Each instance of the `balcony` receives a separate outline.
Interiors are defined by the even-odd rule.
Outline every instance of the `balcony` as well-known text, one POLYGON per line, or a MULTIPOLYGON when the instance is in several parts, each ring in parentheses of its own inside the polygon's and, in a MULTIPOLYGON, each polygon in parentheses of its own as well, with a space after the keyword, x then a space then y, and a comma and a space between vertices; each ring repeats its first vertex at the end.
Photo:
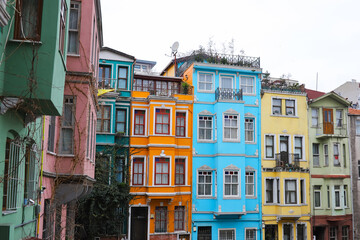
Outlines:
POLYGON ((335 123, 330 123, 322 124, 324 123, 319 123, 319 124, 316 128, 316 138, 320 139, 323 138, 328 138, 332 137, 345 138, 348 136, 347 132, 347 128, 346 124, 341 124, 343 125, 335 127, 334 124, 335 123))
POLYGON ((283 152, 275 154, 276 162, 276 166, 277 168, 288 169, 300 169, 300 165, 299 156, 298 154, 283 152))
POLYGON ((215 100, 228 100, 237 101, 241 101, 243 100, 243 96, 242 91, 241 89, 220 88, 217 88, 215 92, 215 100))

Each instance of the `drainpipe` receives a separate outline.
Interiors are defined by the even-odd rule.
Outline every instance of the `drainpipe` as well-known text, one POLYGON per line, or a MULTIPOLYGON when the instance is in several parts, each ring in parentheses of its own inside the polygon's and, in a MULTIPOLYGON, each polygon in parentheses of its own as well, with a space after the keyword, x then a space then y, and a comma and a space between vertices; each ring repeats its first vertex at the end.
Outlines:
MULTIPOLYGON (((349 162, 350 180, 351 182, 349 187, 350 191, 350 195, 351 195, 350 199, 348 199, 348 204, 350 205, 351 202, 352 214, 352 218, 351 216, 352 224, 352 234, 353 240, 355 235, 355 233, 354 235, 355 227, 354 218, 353 191, 353 176, 352 167, 353 162, 352 155, 352 149, 353 147, 351 143, 352 141, 352 135, 350 135, 352 131, 351 132, 352 124, 351 119, 355 119, 355 117, 353 117, 349 116, 349 109, 348 107, 347 126, 348 141, 349 157, 349 162)), ((356 137, 355 136, 354 143, 356 139, 356 137)))
POLYGON ((41 158, 40 175, 40 185, 39 183, 40 189, 40 197, 38 197, 38 203, 39 209, 37 219, 37 224, 36 237, 38 237, 39 231, 40 220, 41 204, 42 183, 43 177, 43 169, 44 151, 44 146, 45 128, 45 114, 43 117, 42 138, 42 149, 41 158))

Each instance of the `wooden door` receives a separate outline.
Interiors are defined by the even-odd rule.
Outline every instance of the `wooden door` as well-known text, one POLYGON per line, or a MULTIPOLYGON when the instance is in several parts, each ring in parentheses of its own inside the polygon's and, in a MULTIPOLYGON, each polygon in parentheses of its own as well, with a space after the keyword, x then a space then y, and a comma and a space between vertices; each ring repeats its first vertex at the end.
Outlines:
POLYGON ((134 240, 146 240, 147 238, 148 214, 148 208, 146 207, 132 207, 131 210, 131 239, 134 240))
POLYGON ((333 115, 333 111, 332 109, 328 109, 324 108, 323 111, 323 133, 326 134, 334 134, 334 130, 333 115))

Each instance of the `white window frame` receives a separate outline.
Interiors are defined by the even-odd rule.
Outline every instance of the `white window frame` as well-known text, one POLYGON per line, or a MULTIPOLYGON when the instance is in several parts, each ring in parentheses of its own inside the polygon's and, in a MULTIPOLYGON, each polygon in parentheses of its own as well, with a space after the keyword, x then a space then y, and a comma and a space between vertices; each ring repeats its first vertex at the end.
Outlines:
POLYGON ((188 137, 189 124, 188 115, 189 115, 187 110, 175 110, 175 136, 178 138, 182 138, 186 137, 184 138, 188 137), (185 136, 183 137, 176 136, 176 113, 179 113, 177 112, 181 113, 185 113, 185 136))
POLYGON ((337 240, 338 231, 338 227, 336 226, 330 226, 329 229, 329 240, 337 240), (333 229, 335 230, 334 232, 334 236, 331 236, 332 232, 331 230, 333 229))
MULTIPOLYGON (((104 102, 100 102, 99 104, 100 110, 101 112, 103 107, 107 107, 110 106, 110 120, 109 124, 110 124, 109 132, 99 131, 97 131, 97 121, 96 124, 96 133, 103 134, 111 134, 113 131, 113 126, 112 121, 114 116, 113 115, 113 107, 115 107, 111 104, 104 102)), ((96 120, 98 121, 99 119, 96 115, 96 120)), ((101 119, 103 119, 102 117, 101 119)))
POLYGON ((321 209, 322 207, 322 192, 321 187, 323 186, 319 185, 313 185, 313 189, 314 207, 316 209, 321 209), (319 202, 320 206, 316 206, 315 203, 316 205, 315 197, 317 192, 319 195, 319 202), (320 189, 316 189, 315 187, 320 187, 320 189))
POLYGON ((311 108, 311 127, 315 127, 315 128, 319 127, 319 108, 311 108), (316 123, 318 124, 314 125, 313 124, 313 119, 316 119, 316 123), (315 109, 316 113, 316 116, 313 115, 315 109))
MULTIPOLYGON (((197 183, 196 187, 197 197, 200 198, 212 198, 213 196, 213 187, 215 175, 214 170, 210 169, 197 169, 197 177, 196 181, 197 183), (210 186, 211 184, 211 190, 210 194, 207 195, 203 194, 205 195, 199 195, 198 187, 199 183, 199 172, 210 172, 211 174, 211 181, 210 186)), ((206 182, 202 183, 202 184, 206 184, 204 183, 206 182)), ((205 189, 204 192, 205 193, 205 189)))
POLYGON ((313 167, 319 167, 321 166, 320 161, 320 144, 318 143, 312 143, 311 147, 312 146, 311 150, 312 152, 312 158, 313 162, 312 160, 313 167), (316 155, 314 152, 314 146, 317 145, 318 147, 318 152, 316 155), (318 165, 315 165, 314 156, 317 156, 318 158, 318 165))
POLYGON ((244 129, 245 127, 245 142, 248 143, 255 143, 256 141, 256 119, 252 117, 245 117, 244 122, 245 120, 245 124, 243 125, 245 125, 244 129), (253 131, 252 137, 253 135, 253 140, 251 141, 247 141, 246 136, 247 136, 246 132, 250 131, 247 129, 247 125, 246 120, 248 119, 254 121, 252 122, 253 124, 252 133, 253 131))
POLYGON ((233 231, 233 238, 234 236, 233 240, 236 240, 236 229, 234 228, 219 228, 218 231, 218 239, 221 240, 220 236, 220 232, 223 231, 233 231))
MULTIPOLYGON (((241 173, 240 169, 224 168, 223 171, 223 197, 224 199, 233 198, 241 198, 241 173), (229 184, 225 182, 225 171, 228 171, 237 172, 238 180, 237 185, 238 194, 236 195, 232 194, 228 195, 225 194, 225 184, 229 184)), ((236 183, 230 183, 230 186, 231 186, 236 183)))
POLYGON ((298 231, 298 228, 297 230, 298 225, 304 225, 305 226, 304 230, 305 228, 305 236, 304 236, 306 240, 307 238, 307 223, 303 222, 299 222, 297 223, 296 224, 296 240, 301 240, 303 239, 298 239, 298 233, 297 235, 298 231))
MULTIPOLYGON (((133 108, 132 111, 132 116, 133 116, 131 120, 132 128, 131 136, 134 137, 147 137, 148 135, 148 127, 147 129, 148 123, 147 125, 148 119, 148 109, 146 108, 133 108), (145 111, 144 128, 144 135, 135 135, 135 110, 145 111)), ((154 116, 155 118, 155 113, 154 116)))
POLYGON ((245 171, 245 195, 247 198, 251 198, 256 197, 256 171, 245 171), (247 182, 247 178, 248 180, 247 173, 253 173, 253 184, 252 182, 253 188, 253 195, 247 195, 246 192, 246 188, 247 190, 246 186, 248 185, 252 185, 248 183, 247 182))
POLYGON ((296 153, 295 148, 296 150, 296 143, 295 139, 297 138, 301 138, 301 158, 298 159, 301 160, 305 160, 304 154, 305 152, 305 137, 302 135, 294 135, 293 138, 293 153, 296 153))
MULTIPOLYGON (((197 134, 198 143, 199 142, 210 142, 214 141, 214 133, 215 119, 215 115, 209 115, 203 114, 205 115, 198 115, 197 122, 198 129, 197 134), (212 119, 211 136, 211 138, 209 139, 200 139, 200 117, 211 117, 212 119)), ((205 127, 204 129, 209 129, 205 127)))
MULTIPOLYGON (((77 40, 76 47, 76 51, 74 52, 69 52, 67 48, 67 54, 70 55, 79 55, 79 47, 80 43, 79 38, 80 40, 80 34, 81 16, 81 2, 73 1, 71 1, 70 6, 69 17, 69 21, 70 23, 70 18, 71 14, 70 15, 71 10, 76 9, 77 9, 78 13, 77 28, 75 29, 70 29, 70 24, 69 25, 68 32, 77 32, 77 37, 76 42, 77 40), (79 6, 76 8, 72 7, 73 4, 79 6)), ((70 41, 70 33, 68 37, 68 41, 69 43, 70 41)), ((68 43, 68 47, 70 44, 68 43)))
POLYGON ((239 88, 242 89, 243 96, 244 95, 254 95, 252 96, 256 95, 256 77, 252 76, 244 75, 240 75, 239 78, 239 88), (252 93, 248 93, 244 91, 243 90, 242 85, 243 86, 247 86, 245 87, 250 86, 246 84, 242 84, 242 79, 243 77, 252 78, 253 78, 253 83, 252 88, 253 86, 253 91, 252 93))
MULTIPOLYGON (((153 160, 152 158, 153 164, 153 177, 152 186, 161 187, 168 187, 173 186, 172 181, 173 177, 172 168, 173 167, 172 165, 173 159, 171 155, 159 156, 161 155, 153 155, 153 160), (169 181, 167 185, 164 185, 156 184, 156 158, 160 158, 169 159, 169 165, 168 170, 169 168, 169 177, 168 181, 169 181)), ((144 169, 145 167, 145 162, 144 164, 144 169)))
POLYGON ((245 228, 244 233, 245 234, 244 237, 245 240, 249 240, 248 239, 246 234, 247 230, 254 230, 255 231, 255 235, 253 236, 255 236, 254 240, 255 240, 259 239, 257 237, 257 231, 258 233, 257 228, 245 228))
POLYGON ((324 160, 324 166, 327 166, 325 167, 329 166, 329 146, 328 144, 324 144, 323 146, 324 160))
POLYGON ((279 97, 272 97, 271 100, 271 116, 283 116, 283 101, 282 101, 283 99, 279 97), (280 100, 280 113, 276 114, 275 114, 273 109, 274 105, 274 100, 280 100))
POLYGON ((226 88, 229 89, 234 89, 234 86, 235 82, 234 84, 236 77, 236 75, 226 74, 220 74, 219 77, 219 88, 221 88, 222 83, 222 79, 225 78, 232 78, 232 82, 231 80, 232 83, 231 88, 226 88))
POLYGON ((265 178, 264 179, 264 184, 265 194, 265 198, 264 205, 276 205, 280 204, 280 200, 281 200, 280 194, 278 195, 279 190, 280 192, 280 187, 278 188, 277 184, 279 180, 279 185, 280 183, 280 178, 276 177, 267 177, 265 178), (273 197, 273 201, 268 203, 266 197, 267 197, 266 192, 266 180, 273 180, 272 191, 273 197))
POLYGON ((295 230, 294 232, 294 223, 287 222, 283 222, 285 223, 282 223, 282 239, 284 239, 284 225, 289 225, 293 226, 291 228, 291 234, 290 239, 294 239, 295 235, 294 237, 295 230))
POLYGON ((340 190, 342 190, 340 185, 334 185, 334 205, 335 209, 341 209, 342 204, 340 203, 342 202, 341 199, 342 194, 341 193, 342 191, 340 190), (337 207, 336 202, 336 195, 337 191, 339 195, 339 204, 337 207), (339 189, 336 189, 336 187, 339 187, 339 189))
POLYGON ((198 92, 209 93, 214 93, 215 91, 215 74, 211 72, 205 72, 199 71, 197 75, 198 79, 196 80, 198 80, 197 87, 198 92), (212 85, 211 90, 208 90, 200 89, 200 76, 201 74, 210 75, 211 75, 211 81, 212 79, 211 87, 212 85))
MULTIPOLYGON (((69 155, 73 156, 74 152, 74 148, 75 140, 74 138, 75 134, 76 114, 76 96, 69 95, 65 95, 64 98, 63 114, 61 122, 60 132, 59 147, 59 155, 69 155), (72 131, 72 142, 71 151, 69 152, 64 152, 64 150, 62 148, 62 140, 64 136, 63 135, 63 129, 71 129, 72 131), (65 104, 72 105, 72 121, 71 126, 64 126, 65 112, 65 104), (68 103, 65 101, 72 99, 72 103, 68 103)), ((110 119, 110 125, 111 123, 111 117, 110 119)), ((110 126, 110 131, 111 129, 111 124, 110 126)))
POLYGON ((348 190, 348 185, 343 185, 343 196, 344 208, 349 208, 349 199, 348 195, 349 197, 348 190))
POLYGON ((115 88, 123 91, 129 90, 131 83, 129 83, 129 78, 131 74, 130 67, 128 65, 120 64, 116 64, 115 75, 116 75, 114 80, 116 81, 114 85, 115 88), (127 71, 126 88, 119 88, 118 85, 119 67, 126 68, 127 70, 127 71))
MULTIPOLYGON (((177 155, 175 156, 175 160, 178 159, 185 159, 185 167, 184 172, 185 176, 184 183, 183 185, 176 185, 179 186, 188 186, 188 156, 182 156, 177 155)), ((174 176, 174 183, 176 186, 175 182, 176 184, 176 178, 175 180, 176 174, 176 168, 173 169, 175 169, 174 176)), ((174 167, 176 167, 176 163, 174 161, 174 167)))
POLYGON ((223 142, 240 142, 240 114, 230 113, 228 113, 224 112, 223 115, 223 129, 222 127, 223 133, 223 142), (237 131, 237 138, 225 138, 225 128, 229 128, 231 129, 236 128, 231 126, 226 127, 225 124, 225 116, 236 116, 237 118, 237 127, 236 125, 237 131))
POLYGON ((158 136, 176 136, 173 133, 173 112, 172 107, 161 107, 157 106, 153 108, 153 133, 151 134, 158 136), (166 109, 170 110, 169 119, 169 134, 157 134, 156 131, 156 110, 158 109, 166 109))
POLYGON ((264 159, 268 159, 273 160, 275 159, 276 147, 277 147, 276 140, 276 135, 274 134, 265 134, 264 137, 264 159), (266 141, 266 137, 268 136, 272 136, 273 138, 273 157, 267 157, 266 154, 266 146, 267 148, 266 141))
POLYGON ((299 189, 299 182, 298 180, 300 179, 294 178, 284 178, 283 181, 283 190, 284 188, 283 199, 284 205, 298 205, 299 203, 299 199, 300 201, 299 196, 300 192, 299 189), (286 203, 286 181, 289 181, 287 180, 294 181, 295 181, 296 193, 296 202, 294 203, 286 203))
POLYGON ((293 117, 297 118, 298 116, 298 112, 297 99, 295 98, 288 98, 284 97, 274 96, 275 97, 271 97, 271 116, 284 117, 288 117, 293 118, 293 117), (281 101, 281 114, 275 114, 273 113, 273 109, 274 99, 277 99, 281 101), (294 101, 294 114, 291 115, 287 115, 286 110, 286 101, 290 101, 288 100, 294 101), (283 112, 284 111, 286 112, 283 112))
POLYGON ((335 120, 336 118, 335 123, 335 128, 343 128, 344 126, 344 110, 342 109, 336 109, 335 112, 335 120), (338 119, 338 114, 336 113, 340 112, 340 116, 338 119), (340 125, 338 125, 338 120, 340 120, 340 125))
POLYGON ((333 143, 333 166, 336 167, 341 167, 341 147, 340 143, 333 143), (337 146, 338 152, 338 160, 339 164, 335 165, 335 145, 337 146))
POLYGON ((294 99, 286 98, 285 101, 285 115, 288 116, 293 116, 291 117, 297 116, 297 103, 296 99, 294 99), (294 102, 294 108, 293 106, 294 112, 292 114, 288 114, 287 109, 286 111, 287 107, 287 102, 289 101, 294 102))
POLYGON ((147 160, 146 155, 132 155, 131 158, 131 167, 130 182, 130 186, 139 187, 144 187, 148 185, 146 179, 147 179, 146 175, 147 175, 146 169, 147 171, 147 160), (144 162, 143 169, 143 185, 133 185, 133 171, 132 173, 133 166, 133 162, 134 158, 142 158, 144 162))
POLYGON ((305 205, 307 204, 307 200, 306 195, 307 197, 307 190, 306 192, 307 187, 306 184, 306 180, 305 178, 301 178, 299 183, 300 183, 299 187, 300 191, 300 204, 305 205), (301 198, 301 190, 303 193, 303 198, 304 196, 303 203, 301 203, 302 199, 301 198), (303 182, 303 189, 301 189, 301 182, 303 182))

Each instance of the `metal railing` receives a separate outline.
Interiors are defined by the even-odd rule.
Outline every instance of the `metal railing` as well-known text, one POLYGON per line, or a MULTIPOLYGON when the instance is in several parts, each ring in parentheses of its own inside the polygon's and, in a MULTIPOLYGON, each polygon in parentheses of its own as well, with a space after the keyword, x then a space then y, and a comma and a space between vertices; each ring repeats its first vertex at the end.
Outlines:
POLYGON ((275 154, 276 162, 276 167, 285 168, 300 168, 299 154, 290 153, 284 152, 279 153, 275 154))
POLYGON ((339 125, 335 122, 329 125, 330 126, 329 129, 324 129, 324 125, 323 123, 319 123, 316 127, 316 136, 319 137, 333 137, 331 136, 338 137, 347 137, 347 125, 345 124, 341 124, 338 126, 336 125, 339 125))
POLYGON ((243 98, 242 89, 221 88, 217 88, 215 92, 215 99, 218 100, 232 100, 239 101, 243 100, 243 98))
POLYGON ((115 89, 116 87, 116 80, 118 79, 102 78, 98 78, 98 89, 115 89))

